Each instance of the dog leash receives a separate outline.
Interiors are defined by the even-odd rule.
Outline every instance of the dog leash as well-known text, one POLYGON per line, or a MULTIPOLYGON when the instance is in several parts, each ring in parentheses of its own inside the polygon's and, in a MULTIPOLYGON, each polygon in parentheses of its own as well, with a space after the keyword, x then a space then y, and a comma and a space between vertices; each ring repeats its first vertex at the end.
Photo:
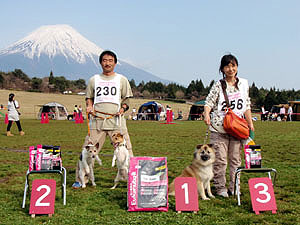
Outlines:
POLYGON ((204 143, 205 145, 208 138, 209 130, 209 126, 207 126, 206 132, 204 140, 204 143))

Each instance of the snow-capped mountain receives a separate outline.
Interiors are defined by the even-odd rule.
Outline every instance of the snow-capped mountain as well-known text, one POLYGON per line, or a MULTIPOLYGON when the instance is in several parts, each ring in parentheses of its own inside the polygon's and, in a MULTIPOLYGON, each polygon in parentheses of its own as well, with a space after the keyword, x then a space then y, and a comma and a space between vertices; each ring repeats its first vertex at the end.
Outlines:
MULTIPOLYGON (((43 26, 34 31, 24 38, 16 42, 5 49, 0 51, 0 71, 11 71, 15 69, 20 69, 22 70, 31 77, 42 77, 49 76, 51 70, 55 76, 64 76, 68 79, 74 80, 82 78, 86 80, 94 74, 101 72, 101 67, 98 60, 100 53, 104 50, 84 37, 69 25, 49 25, 47 26, 43 26)), ((116 72, 120 73, 126 76, 129 80, 134 79, 137 84, 142 81, 159 81, 165 83, 169 83, 170 81, 164 80, 152 74, 118 59, 118 63, 116 67, 116 72)))

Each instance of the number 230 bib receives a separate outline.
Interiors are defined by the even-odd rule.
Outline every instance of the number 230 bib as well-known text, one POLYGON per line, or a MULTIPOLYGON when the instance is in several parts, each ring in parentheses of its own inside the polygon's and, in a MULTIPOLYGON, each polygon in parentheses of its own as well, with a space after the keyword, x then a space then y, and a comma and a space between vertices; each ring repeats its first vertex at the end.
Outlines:
POLYGON ((95 89, 94 100, 94 104, 101 103, 112 103, 116 104, 120 107, 120 77, 117 73, 112 80, 106 80, 102 79, 100 75, 96 76, 95 79, 95 89))

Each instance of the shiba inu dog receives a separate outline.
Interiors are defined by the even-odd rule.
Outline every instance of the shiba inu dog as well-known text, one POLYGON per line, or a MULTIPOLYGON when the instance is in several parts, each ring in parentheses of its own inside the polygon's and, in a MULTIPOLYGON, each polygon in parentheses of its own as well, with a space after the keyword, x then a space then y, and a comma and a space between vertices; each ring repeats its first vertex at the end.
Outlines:
MULTIPOLYGON (((213 177, 213 164, 215 160, 215 152, 212 144, 205 144, 203 145, 197 145, 194 154, 194 158, 191 164, 192 165, 187 166, 182 172, 179 177, 192 177, 196 178, 197 184, 197 189, 199 194, 203 200, 211 200, 206 196, 205 191, 206 190, 208 195, 211 199, 215 197, 211 194, 210 182, 213 177)), ((169 189, 169 195, 175 195, 175 192, 174 181, 170 184, 169 189)))

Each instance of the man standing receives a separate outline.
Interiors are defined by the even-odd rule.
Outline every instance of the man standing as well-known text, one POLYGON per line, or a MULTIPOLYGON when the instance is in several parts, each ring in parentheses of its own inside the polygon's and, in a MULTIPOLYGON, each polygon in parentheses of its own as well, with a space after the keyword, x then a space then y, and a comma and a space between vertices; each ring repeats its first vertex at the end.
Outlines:
POLYGON ((111 139, 113 132, 119 132, 125 136, 126 144, 130 156, 133 156, 132 147, 128 133, 126 122, 123 114, 129 109, 129 100, 133 95, 129 82, 125 76, 115 73, 114 70, 117 63, 117 58, 116 54, 110 51, 105 51, 100 54, 99 61, 103 70, 102 74, 97 74, 90 78, 88 84, 86 92, 86 110, 88 114, 92 114, 90 122, 90 141, 94 144, 99 143, 98 151, 100 151, 105 141, 107 134, 111 139))
POLYGON ((289 122, 290 121, 292 121, 292 117, 293 111, 291 105, 290 105, 288 109, 289 122))

